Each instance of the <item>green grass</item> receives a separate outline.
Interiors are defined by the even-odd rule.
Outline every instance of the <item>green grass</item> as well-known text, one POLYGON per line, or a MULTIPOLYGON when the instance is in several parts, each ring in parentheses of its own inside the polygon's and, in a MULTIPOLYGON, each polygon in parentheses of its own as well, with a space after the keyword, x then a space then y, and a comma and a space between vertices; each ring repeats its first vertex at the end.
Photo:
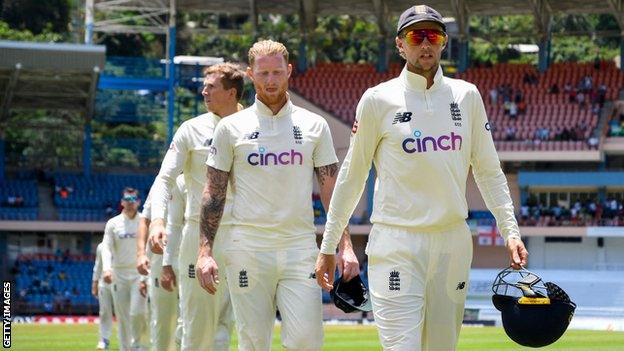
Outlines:
MULTIPOLYGON (((94 350, 97 340, 97 325, 28 325, 12 324, 12 348, 19 351, 84 350, 94 350)), ((374 326, 348 325, 343 326, 325 325, 325 342, 323 350, 339 351, 356 351, 381 350, 374 326)), ((619 351, 624 350, 624 333, 620 332, 570 330, 554 345, 540 349, 546 351, 552 350, 565 351, 619 351)), ((459 343, 458 351, 508 351, 535 350, 528 348, 520 347, 509 340, 501 328, 485 327, 486 328, 467 327, 462 330, 459 343)), ((275 329, 273 344, 273 350, 281 350, 279 339, 279 328, 275 329)), ((112 350, 118 350, 115 330, 112 342, 112 350)), ((232 350, 235 350, 236 341, 233 339, 232 350)))

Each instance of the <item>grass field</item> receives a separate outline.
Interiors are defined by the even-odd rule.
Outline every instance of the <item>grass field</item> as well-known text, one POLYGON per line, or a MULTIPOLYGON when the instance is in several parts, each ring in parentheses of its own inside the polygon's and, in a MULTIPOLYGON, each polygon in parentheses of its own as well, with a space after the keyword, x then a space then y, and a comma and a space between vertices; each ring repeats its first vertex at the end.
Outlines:
MULTIPOLYGON (((62 350, 66 351, 94 349, 97 341, 97 325, 36 325, 12 324, 12 349, 23 351, 41 351, 62 350)), ((350 325, 325 325, 325 341, 323 350, 340 351, 356 351, 381 350, 374 326, 350 325)), ((619 351, 624 350, 624 333, 620 332, 592 331, 584 331, 570 330, 555 344, 539 350, 578 351, 619 351)), ((534 349, 521 347, 511 342, 500 328, 489 327, 483 328, 467 327, 462 330, 458 350, 463 351, 475 350, 484 351, 507 351, 530 350, 534 349)), ((273 350, 281 350, 279 339, 279 328, 276 328, 273 341, 273 350)), ((111 350, 118 350, 115 330, 111 350)), ((236 340, 233 340, 231 349, 235 350, 236 340)))

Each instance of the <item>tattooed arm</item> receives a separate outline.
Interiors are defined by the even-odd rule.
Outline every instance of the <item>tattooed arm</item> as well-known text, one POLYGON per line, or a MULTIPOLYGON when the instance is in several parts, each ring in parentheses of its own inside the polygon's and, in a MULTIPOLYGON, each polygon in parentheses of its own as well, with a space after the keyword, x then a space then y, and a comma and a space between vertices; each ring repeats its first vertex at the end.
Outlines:
POLYGON ((200 247, 196 270, 196 275, 199 280, 200 284, 208 293, 213 294, 216 292, 219 281, 218 274, 218 266, 212 255, 212 250, 214 241, 224 209, 229 172, 222 171, 209 166, 207 168, 207 181, 203 191, 200 218, 200 247))
MULTIPOLYGON (((354 255, 350 234, 347 226, 343 232, 339 245, 339 250, 337 258, 337 262, 340 273, 343 277, 347 281, 359 274, 359 263, 355 254, 354 255)), ((332 164, 315 168, 315 172, 319 184, 321 200, 327 212, 329 209, 329 205, 337 177, 338 169, 338 163, 332 164)))

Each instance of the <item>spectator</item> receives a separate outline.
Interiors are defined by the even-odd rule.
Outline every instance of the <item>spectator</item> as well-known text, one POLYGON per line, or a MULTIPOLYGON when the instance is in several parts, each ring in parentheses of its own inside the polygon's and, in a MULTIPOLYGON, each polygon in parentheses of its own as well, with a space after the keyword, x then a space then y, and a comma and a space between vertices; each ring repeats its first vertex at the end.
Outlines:
POLYGON ((586 98, 584 93, 582 92, 578 92, 576 96, 576 102, 579 104, 580 108, 585 109, 586 105, 586 98))
POLYGON ((548 93, 551 94, 559 94, 560 90, 557 83, 555 82, 549 89, 548 93))
POLYGON ((510 118, 515 120, 518 115, 518 108, 515 102, 510 102, 509 105, 509 114, 510 118))
POLYGON ((498 103, 498 91, 496 88, 492 88, 489 92, 491 104, 493 105, 497 105, 498 103))
POLYGON ((520 115, 524 115, 526 112, 526 102, 523 100, 518 103, 517 102, 518 114, 520 115))
POLYGON ((504 113, 505 115, 509 115, 510 110, 512 102, 508 100, 506 100, 503 105, 504 113))
POLYGON ((591 136, 588 140, 587 142, 590 148, 593 149, 597 149, 598 147, 599 141, 597 137, 593 136, 591 136))
POLYGON ((56 186, 55 189, 59 196, 63 199, 67 199, 69 196, 73 191, 73 187, 69 186, 56 186))
POLYGON ((505 135, 505 140, 508 141, 512 141, 516 139, 516 131, 515 127, 511 126, 509 126, 506 128, 505 135))

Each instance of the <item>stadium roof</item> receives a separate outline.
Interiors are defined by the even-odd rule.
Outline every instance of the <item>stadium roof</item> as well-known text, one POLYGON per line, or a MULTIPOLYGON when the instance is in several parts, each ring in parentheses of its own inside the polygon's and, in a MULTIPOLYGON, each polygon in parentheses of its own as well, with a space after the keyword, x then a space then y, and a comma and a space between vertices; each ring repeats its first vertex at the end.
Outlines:
POLYGON ((6 41, 0 41, 0 112, 0 122, 5 122, 11 109, 55 109, 80 110, 85 112, 86 116, 90 116, 92 111, 99 72, 105 66, 105 47, 96 45, 58 44, 6 41))

